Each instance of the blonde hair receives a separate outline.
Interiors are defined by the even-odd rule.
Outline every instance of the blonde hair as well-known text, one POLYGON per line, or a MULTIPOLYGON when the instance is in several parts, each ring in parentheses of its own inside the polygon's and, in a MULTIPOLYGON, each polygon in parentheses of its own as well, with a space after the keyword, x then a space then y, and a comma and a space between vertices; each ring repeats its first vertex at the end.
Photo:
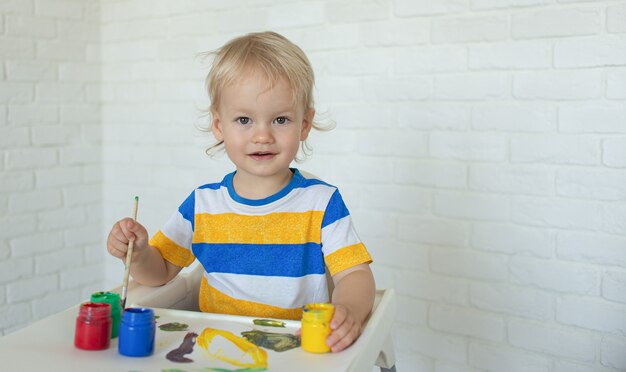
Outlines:
MULTIPOLYGON (((304 52, 296 45, 280 34, 269 31, 264 32, 252 33, 233 39, 217 50, 203 54, 214 57, 212 66, 206 78, 206 86, 210 101, 209 114, 216 110, 220 103, 220 93, 222 89, 250 71, 258 71, 264 73, 268 80, 270 89, 283 77, 290 86, 292 91, 294 104, 303 104, 305 114, 314 107, 313 89, 314 85, 314 73, 310 63, 304 52)), ((223 141, 219 141, 206 150, 207 154, 211 155, 223 149, 223 141)), ((311 147, 303 140, 300 146, 306 158, 311 153, 311 147)), ((318 130, 331 130, 333 125, 326 127, 314 121, 311 126, 318 130)))

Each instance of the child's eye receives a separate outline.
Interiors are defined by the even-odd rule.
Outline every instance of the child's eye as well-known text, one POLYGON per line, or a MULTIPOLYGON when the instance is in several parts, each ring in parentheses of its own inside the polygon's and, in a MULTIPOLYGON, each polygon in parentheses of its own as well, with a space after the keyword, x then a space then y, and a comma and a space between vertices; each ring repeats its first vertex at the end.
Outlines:
POLYGON ((240 117, 235 120, 240 124, 244 124, 242 125, 249 124, 250 120, 248 117, 240 117))
POLYGON ((290 120, 286 117, 277 117, 275 120, 276 123, 279 124, 285 124, 290 120))

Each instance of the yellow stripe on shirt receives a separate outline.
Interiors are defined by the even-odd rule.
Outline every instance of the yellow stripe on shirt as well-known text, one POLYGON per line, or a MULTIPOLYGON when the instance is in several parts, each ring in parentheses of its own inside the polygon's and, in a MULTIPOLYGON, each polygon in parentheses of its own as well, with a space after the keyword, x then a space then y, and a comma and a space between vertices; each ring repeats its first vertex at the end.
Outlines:
POLYGON ((373 262, 365 247, 361 242, 356 244, 347 246, 337 250, 325 257, 325 262, 331 275, 334 275, 339 272, 359 264, 373 262))
POLYGON ((199 307, 202 312, 216 313, 247 316, 263 318, 288 319, 299 320, 302 316, 302 308, 283 308, 234 298, 227 295, 209 285, 204 275, 201 281, 199 296, 199 307))
POLYGON ((219 243, 275 244, 288 244, 321 243, 320 228, 323 217, 323 211, 308 211, 306 212, 278 212, 260 216, 240 215, 232 213, 213 214, 204 213, 195 215, 195 233, 193 237, 193 243, 202 243, 206 242, 219 243), (302 226, 309 226, 309 229, 303 229, 302 226))
POLYGON ((188 266, 194 261, 195 257, 191 251, 180 246, 166 236, 159 230, 149 241, 149 244, 159 250, 163 258, 177 266, 182 267, 188 266))

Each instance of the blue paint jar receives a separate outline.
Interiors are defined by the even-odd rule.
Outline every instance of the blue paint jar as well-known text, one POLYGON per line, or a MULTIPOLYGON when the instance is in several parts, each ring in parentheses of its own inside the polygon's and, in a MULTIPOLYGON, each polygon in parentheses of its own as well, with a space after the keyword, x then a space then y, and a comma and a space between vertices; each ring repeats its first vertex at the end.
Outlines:
POLYGON ((120 325, 119 332, 118 352, 124 356, 138 357, 149 356, 154 352, 155 334, 156 329, 154 311, 149 308, 126 308, 123 313, 120 325))

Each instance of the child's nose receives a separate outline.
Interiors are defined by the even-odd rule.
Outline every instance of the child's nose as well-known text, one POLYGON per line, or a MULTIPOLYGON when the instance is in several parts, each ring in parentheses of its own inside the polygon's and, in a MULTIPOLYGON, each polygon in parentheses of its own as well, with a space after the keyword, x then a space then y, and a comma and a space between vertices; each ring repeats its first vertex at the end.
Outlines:
POLYGON ((255 143, 271 143, 273 140, 273 138, 271 130, 271 124, 268 124, 262 123, 260 124, 255 126, 255 128, 253 140, 255 143))

